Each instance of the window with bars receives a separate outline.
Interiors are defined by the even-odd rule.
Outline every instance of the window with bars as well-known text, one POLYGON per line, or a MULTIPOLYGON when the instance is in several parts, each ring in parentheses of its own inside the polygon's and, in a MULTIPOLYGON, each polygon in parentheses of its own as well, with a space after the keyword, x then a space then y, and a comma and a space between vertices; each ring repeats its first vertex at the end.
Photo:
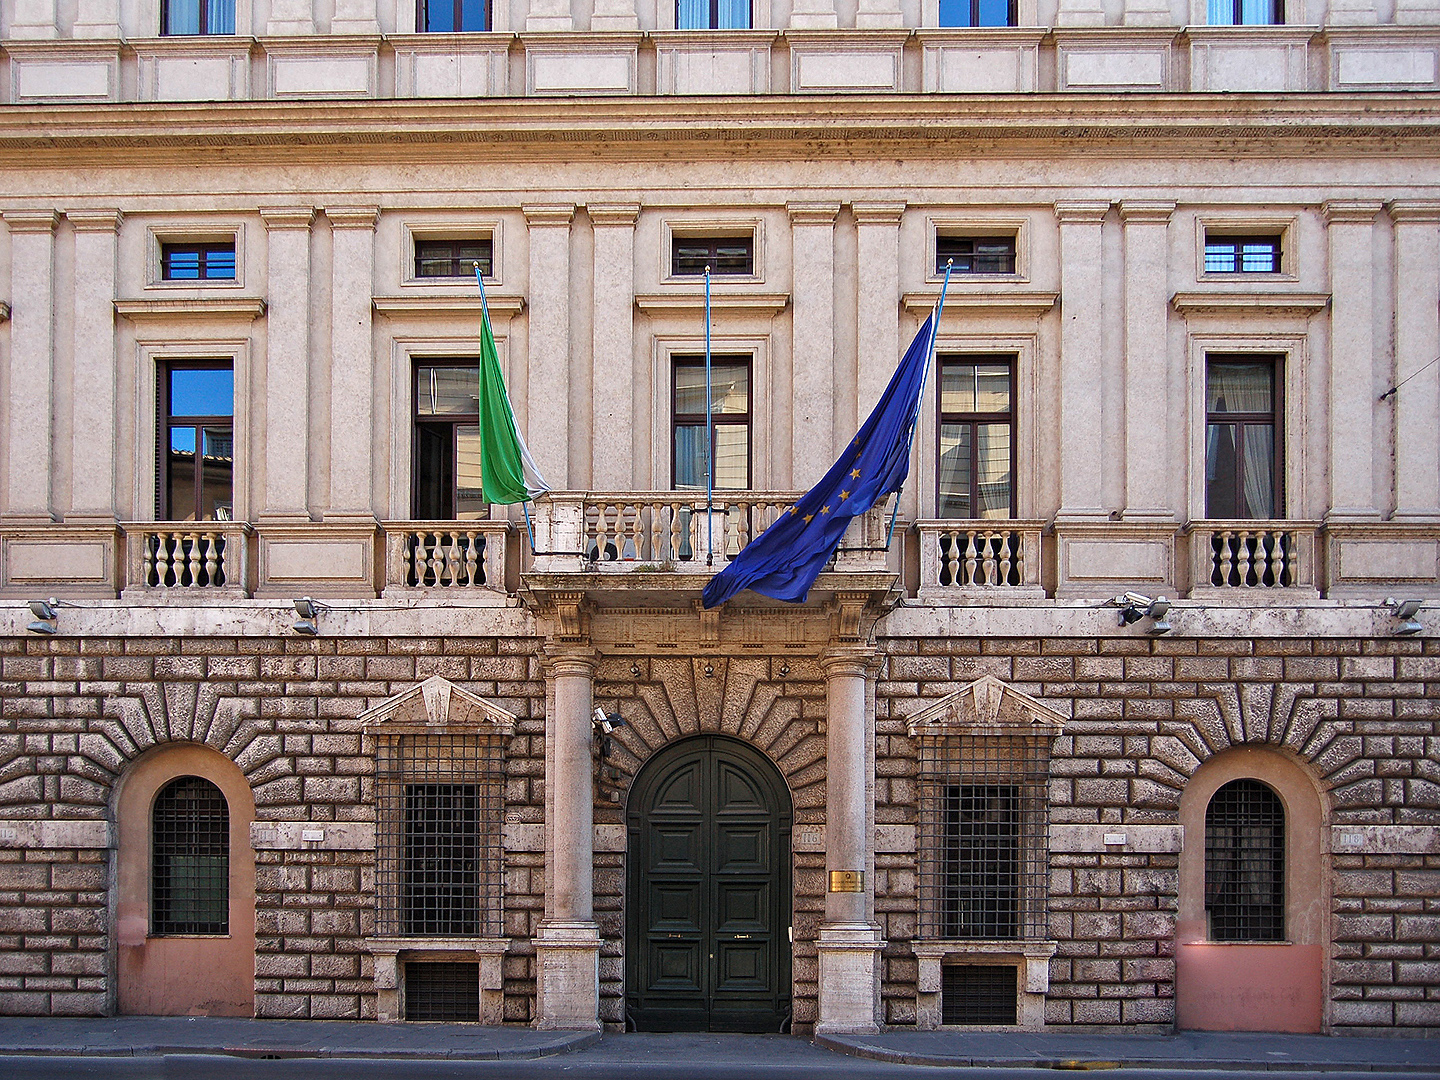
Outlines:
POLYGON ((161 278, 166 281, 209 280, 234 280, 236 276, 236 244, 231 241, 161 243, 161 278))
POLYGON ((1280 941, 1285 939, 1285 828, 1283 804, 1274 791, 1259 780, 1241 779, 1224 784, 1212 797, 1205 815, 1205 903, 1211 940, 1224 942, 1241 941, 1280 941))
POLYGON ((223 935, 229 932, 229 819, 227 802, 216 784, 200 777, 186 776, 168 782, 157 795, 152 809, 151 934, 158 936, 189 935, 223 935))
POLYGON ((1048 867, 1046 798, 1050 736, 952 734, 920 737, 920 934, 925 939, 980 940, 1014 940, 1046 936, 1045 902, 1048 867))
POLYGON ((410 961, 404 965, 405 994, 405 1019, 409 1021, 472 1022, 479 1019, 480 1004, 479 981, 479 964, 475 962, 410 961))
POLYGON ((499 735, 446 735, 406 734, 380 736, 377 741, 377 794, 380 832, 377 869, 378 931, 382 936, 427 937, 499 936, 503 918, 503 742, 499 735))

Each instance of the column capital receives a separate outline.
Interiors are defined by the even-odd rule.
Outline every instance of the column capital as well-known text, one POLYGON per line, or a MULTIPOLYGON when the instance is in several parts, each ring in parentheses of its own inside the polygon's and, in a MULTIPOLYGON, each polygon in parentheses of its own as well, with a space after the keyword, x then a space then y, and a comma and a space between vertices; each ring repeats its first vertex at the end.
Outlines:
POLYGON ((856 202, 851 204, 852 211, 858 224, 865 225, 898 225, 902 219, 907 203, 903 202, 856 202))
POLYGON ((260 207, 259 212, 267 229, 272 231, 288 229, 299 230, 308 230, 312 225, 315 215, 314 207, 260 207))
POLYGON ((597 204, 586 205, 587 213, 593 225, 602 226, 633 227, 637 222, 640 209, 640 203, 606 204, 597 204))
POLYGON ((544 646, 544 659, 547 676, 556 677, 582 677, 593 678, 599 662, 599 652, 590 646, 565 643, 559 644, 551 643, 544 646))
POLYGON ((378 219, 379 211, 378 206, 337 206, 324 208, 324 213, 334 229, 365 229, 374 230, 378 219))
POLYGON ((1054 213, 1060 224, 1088 224, 1097 225, 1101 223, 1111 207, 1110 200, 1073 200, 1069 201, 1059 201, 1053 204, 1054 213))
POLYGON ((532 227, 549 226, 554 227, 571 225, 576 207, 571 203, 558 203, 554 204, 526 204, 521 207, 528 226, 532 227))
POLYGON ((1327 225, 1344 224, 1371 224, 1384 207, 1382 200, 1329 200, 1322 204, 1322 211, 1327 225))
POLYGON ((819 663, 827 678, 837 676, 862 677, 868 675, 877 658, 877 649, 872 645, 832 645, 823 652, 819 658, 819 663))
POLYGON ((1119 205, 1121 220, 1126 224, 1151 224, 1162 225, 1167 224, 1177 205, 1174 201, 1150 200, 1124 200, 1119 205))
POLYGON ((65 216, 71 223, 76 232, 111 233, 117 232, 124 216, 120 210, 111 208, 103 209, 87 209, 73 209, 65 211, 65 216))
POLYGON ((786 206, 792 225, 833 226, 835 219, 839 212, 840 202, 787 202, 786 206))
POLYGON ((60 214, 57 210, 33 209, 4 210, 0 215, 12 233, 53 233, 60 222, 60 214))
POLYGON ((1398 224, 1433 224, 1440 223, 1440 200, 1393 200, 1388 205, 1388 211, 1392 219, 1398 224))

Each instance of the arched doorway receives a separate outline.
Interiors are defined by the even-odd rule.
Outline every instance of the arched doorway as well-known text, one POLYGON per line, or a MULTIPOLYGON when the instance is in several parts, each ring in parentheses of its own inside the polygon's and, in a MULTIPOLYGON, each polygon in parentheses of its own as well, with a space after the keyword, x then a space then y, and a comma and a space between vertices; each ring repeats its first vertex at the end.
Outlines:
POLYGON ((790 938, 791 914, 790 844, 793 808, 784 779, 770 760, 749 745, 727 736, 709 735, 683 739, 657 752, 638 774, 629 798, 626 965, 628 1014, 639 1031, 779 1031, 790 1013, 790 938))

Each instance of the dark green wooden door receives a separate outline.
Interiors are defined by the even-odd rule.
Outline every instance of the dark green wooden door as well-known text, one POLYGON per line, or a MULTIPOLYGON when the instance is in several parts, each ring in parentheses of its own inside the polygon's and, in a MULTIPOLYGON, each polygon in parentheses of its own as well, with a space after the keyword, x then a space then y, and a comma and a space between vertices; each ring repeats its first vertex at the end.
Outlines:
POLYGON ((768 758, 741 741, 721 736, 701 736, 679 741, 656 754, 642 770, 632 789, 628 819, 627 957, 627 1008, 639 1031, 778 1031, 790 1013, 790 856, 791 802, 782 777, 768 758))

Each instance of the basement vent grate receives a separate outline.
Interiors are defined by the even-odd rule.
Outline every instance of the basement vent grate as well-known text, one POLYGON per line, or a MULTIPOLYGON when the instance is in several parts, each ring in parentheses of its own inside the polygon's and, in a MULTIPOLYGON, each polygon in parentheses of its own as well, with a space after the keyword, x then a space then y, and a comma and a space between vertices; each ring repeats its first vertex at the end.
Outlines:
POLYGON ((406 962, 405 967, 405 1019, 411 1021, 474 1022, 479 1020, 479 964, 474 962, 406 962))
POLYGON ((941 1005, 942 1009, 942 1023, 949 1025, 1013 1025, 1017 1023, 1017 967, 1009 965, 965 965, 948 965, 943 968, 941 1005))

